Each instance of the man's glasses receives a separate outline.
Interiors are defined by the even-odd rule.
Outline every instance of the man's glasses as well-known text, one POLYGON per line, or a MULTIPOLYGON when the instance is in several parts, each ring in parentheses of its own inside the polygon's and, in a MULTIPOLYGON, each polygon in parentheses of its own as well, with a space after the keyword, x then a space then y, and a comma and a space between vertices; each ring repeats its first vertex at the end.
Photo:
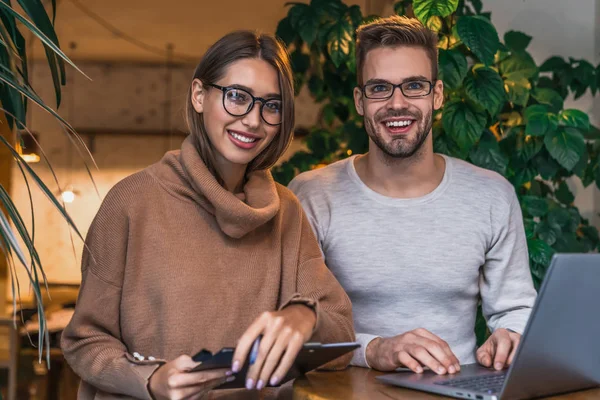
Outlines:
POLYGON ((408 81, 398 84, 393 84, 389 82, 379 82, 366 84, 362 87, 362 91, 366 98, 373 99, 389 99, 393 94, 395 89, 399 88, 404 96, 408 98, 418 98, 426 96, 430 94, 434 85, 431 81, 423 80, 411 80, 413 81, 408 81))
POLYGON ((210 83, 209 85, 222 91, 223 93, 223 107, 230 115, 238 117, 248 114, 253 108, 256 101, 260 101, 260 114, 263 120, 269 125, 280 125, 282 122, 282 100, 278 99, 266 99, 254 96, 246 90, 234 87, 225 87, 210 83))

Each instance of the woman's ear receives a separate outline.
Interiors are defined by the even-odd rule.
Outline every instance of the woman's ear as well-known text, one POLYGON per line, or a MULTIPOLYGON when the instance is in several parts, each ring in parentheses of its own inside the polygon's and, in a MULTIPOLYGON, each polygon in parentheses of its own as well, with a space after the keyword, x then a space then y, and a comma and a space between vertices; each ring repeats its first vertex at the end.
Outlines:
POLYGON ((193 107, 197 113, 203 113, 203 105, 205 93, 204 84, 197 78, 192 81, 191 100, 193 107))

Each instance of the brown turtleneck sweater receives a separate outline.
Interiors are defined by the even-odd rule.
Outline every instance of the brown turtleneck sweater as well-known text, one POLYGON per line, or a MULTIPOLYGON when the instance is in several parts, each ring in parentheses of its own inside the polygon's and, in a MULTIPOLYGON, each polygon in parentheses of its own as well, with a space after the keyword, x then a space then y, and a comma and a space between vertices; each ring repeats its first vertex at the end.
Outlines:
POLYGON ((69 364, 82 379, 79 399, 132 398, 151 399, 146 386, 148 378, 161 363, 183 354, 192 355, 204 348, 214 352, 225 346, 235 347, 237 339, 262 312, 278 310, 293 302, 300 302, 315 307, 317 322, 312 340, 323 343, 354 341, 350 300, 325 265, 314 235, 298 201, 288 189, 274 182, 269 171, 253 171, 244 187, 244 195, 234 195, 220 186, 199 157, 193 137, 189 136, 183 143, 181 150, 167 153, 161 161, 117 184, 107 195, 90 227, 86 240, 87 247, 82 259, 82 284, 74 316, 62 335, 62 349, 69 364), (135 351, 147 358, 138 362, 132 355, 135 351), (156 357, 157 361, 147 361, 148 356, 156 357))

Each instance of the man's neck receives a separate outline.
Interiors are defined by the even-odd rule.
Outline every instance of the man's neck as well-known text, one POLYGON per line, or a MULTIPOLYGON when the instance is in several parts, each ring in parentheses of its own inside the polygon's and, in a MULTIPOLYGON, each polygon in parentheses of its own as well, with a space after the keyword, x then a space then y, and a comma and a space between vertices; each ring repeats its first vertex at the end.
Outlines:
POLYGON ((442 181, 446 167, 444 158, 434 153, 431 145, 424 143, 420 151, 408 158, 393 158, 382 152, 375 144, 371 142, 369 153, 358 157, 354 161, 356 171, 362 181, 370 188, 376 192, 389 197, 400 198, 414 198, 421 197, 435 190, 442 181))

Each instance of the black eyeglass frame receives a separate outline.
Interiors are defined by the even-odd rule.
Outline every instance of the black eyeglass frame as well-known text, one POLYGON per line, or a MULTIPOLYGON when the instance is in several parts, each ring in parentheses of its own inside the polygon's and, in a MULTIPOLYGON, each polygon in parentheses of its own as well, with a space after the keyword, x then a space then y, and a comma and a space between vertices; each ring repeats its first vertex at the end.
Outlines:
POLYGON ((256 102, 256 101, 260 101, 260 115, 263 121, 267 124, 273 126, 278 126, 282 124, 283 120, 276 124, 273 124, 267 121, 263 115, 263 111, 264 105, 270 101, 277 100, 283 103, 281 99, 273 98, 269 98, 267 99, 253 95, 246 90, 235 86, 221 86, 213 83, 209 83, 208 85, 220 90, 223 92, 222 101, 223 107, 227 113, 233 116, 238 117, 246 115, 251 112, 256 102), (234 114, 228 110, 225 104, 226 94, 230 90, 238 90, 248 94, 252 99, 252 101, 249 105, 248 109, 244 113, 240 114, 234 114))
POLYGON ((402 94, 407 98, 413 99, 425 97, 431 94, 433 88, 437 80, 432 81, 419 79, 417 80, 412 80, 404 82, 398 84, 394 84, 386 81, 369 83, 364 85, 360 88, 365 98, 375 100, 386 100, 392 97, 396 89, 399 88, 402 94), (373 85, 391 85, 392 89, 389 96, 385 97, 369 97, 366 93, 366 87, 373 85), (416 82, 423 83, 429 85, 429 88, 426 94, 418 95, 406 95, 402 86, 416 82))

